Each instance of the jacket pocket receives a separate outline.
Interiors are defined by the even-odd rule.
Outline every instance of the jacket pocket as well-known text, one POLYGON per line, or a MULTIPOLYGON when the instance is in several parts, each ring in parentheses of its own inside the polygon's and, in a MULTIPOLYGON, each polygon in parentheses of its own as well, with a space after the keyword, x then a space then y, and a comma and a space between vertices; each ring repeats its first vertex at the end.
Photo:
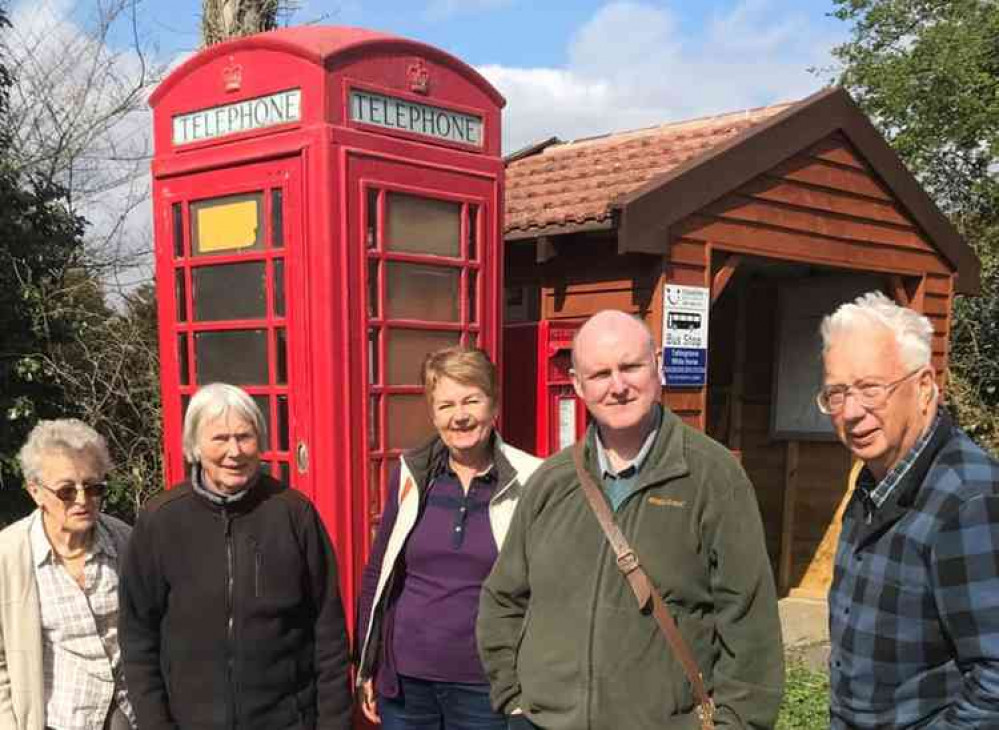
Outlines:
MULTIPOLYGON (((666 602, 665 607, 672 617, 703 679, 707 691, 710 695, 712 690, 711 682, 714 659, 714 651, 711 645, 713 629, 713 623, 706 618, 690 612, 682 606, 674 602, 666 602)), ((696 711, 697 702, 692 685, 678 657, 667 642, 666 647, 669 658, 667 673, 671 680, 675 705, 672 711, 684 715, 696 711)), ((657 625, 657 631, 661 631, 657 625)))
POLYGON ((561 623, 561 614, 543 620, 539 614, 527 614, 523 624, 517 654, 516 667, 521 686, 522 710, 542 721, 547 716, 577 717, 581 709, 579 683, 582 677, 578 649, 578 637, 573 637, 561 623))

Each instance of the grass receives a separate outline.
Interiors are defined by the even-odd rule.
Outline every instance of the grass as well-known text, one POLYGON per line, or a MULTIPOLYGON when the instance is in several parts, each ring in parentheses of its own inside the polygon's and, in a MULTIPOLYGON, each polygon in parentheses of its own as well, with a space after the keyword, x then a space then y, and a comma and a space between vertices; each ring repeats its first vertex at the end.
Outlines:
POLYGON ((784 698, 775 730, 827 730, 829 726, 828 704, 829 688, 828 678, 825 673, 812 670, 796 659, 789 659, 788 663, 784 698))

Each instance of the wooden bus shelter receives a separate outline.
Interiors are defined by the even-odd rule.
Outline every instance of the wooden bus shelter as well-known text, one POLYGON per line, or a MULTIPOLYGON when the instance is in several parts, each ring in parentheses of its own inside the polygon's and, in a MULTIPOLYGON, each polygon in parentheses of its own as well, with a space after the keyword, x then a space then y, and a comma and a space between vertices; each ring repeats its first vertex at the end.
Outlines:
MULTIPOLYGON (((821 317, 841 302, 878 287, 900 302, 926 314, 934 324, 933 364, 942 375, 947 365, 952 303, 956 294, 975 294, 979 288, 979 261, 865 116, 843 90, 830 89, 793 103, 565 143, 553 138, 507 158, 505 220, 506 327, 510 333, 525 323, 571 324, 606 307, 642 315, 658 338, 663 333, 664 287, 676 284, 707 288, 710 300, 706 384, 702 387, 665 389, 664 402, 687 421, 737 451, 757 490, 767 534, 768 548, 782 594, 823 596, 829 584, 841 515, 851 483, 852 461, 812 403, 821 375, 817 329, 821 317)), ((543 371, 546 365, 511 351, 517 341, 508 337, 504 360, 506 382, 524 383, 526 370, 543 371)), ((517 440, 517 420, 553 406, 539 397, 531 409, 521 402, 525 388, 518 386, 518 408, 506 414, 508 437, 517 440)))

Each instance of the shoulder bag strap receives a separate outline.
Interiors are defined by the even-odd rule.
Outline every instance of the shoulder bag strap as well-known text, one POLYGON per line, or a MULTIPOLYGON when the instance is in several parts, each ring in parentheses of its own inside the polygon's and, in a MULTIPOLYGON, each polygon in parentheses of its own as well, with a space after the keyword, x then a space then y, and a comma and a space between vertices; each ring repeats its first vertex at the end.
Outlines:
POLYGON ((702 730, 714 730, 714 703, 707 693, 700 670, 686 642, 683 638, 657 590, 642 567, 637 556, 618 526, 602 492, 585 468, 584 459, 585 441, 579 439, 573 449, 574 464, 586 498, 616 556, 617 565, 628 582, 636 598, 640 610, 646 612, 651 601, 653 614, 675 656, 680 663, 691 685, 697 701, 702 730))

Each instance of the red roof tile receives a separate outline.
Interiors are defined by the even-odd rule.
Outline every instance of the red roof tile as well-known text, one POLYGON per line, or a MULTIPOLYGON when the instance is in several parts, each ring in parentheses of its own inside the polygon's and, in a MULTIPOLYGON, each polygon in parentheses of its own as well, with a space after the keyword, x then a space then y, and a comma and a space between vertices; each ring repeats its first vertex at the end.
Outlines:
POLYGON ((506 190, 505 233, 525 235, 544 228, 600 223, 610 218, 615 201, 646 183, 651 179, 704 154, 735 136, 787 109, 791 104, 782 104, 632 131, 544 146, 540 151, 520 157, 515 154, 506 169, 506 190))

